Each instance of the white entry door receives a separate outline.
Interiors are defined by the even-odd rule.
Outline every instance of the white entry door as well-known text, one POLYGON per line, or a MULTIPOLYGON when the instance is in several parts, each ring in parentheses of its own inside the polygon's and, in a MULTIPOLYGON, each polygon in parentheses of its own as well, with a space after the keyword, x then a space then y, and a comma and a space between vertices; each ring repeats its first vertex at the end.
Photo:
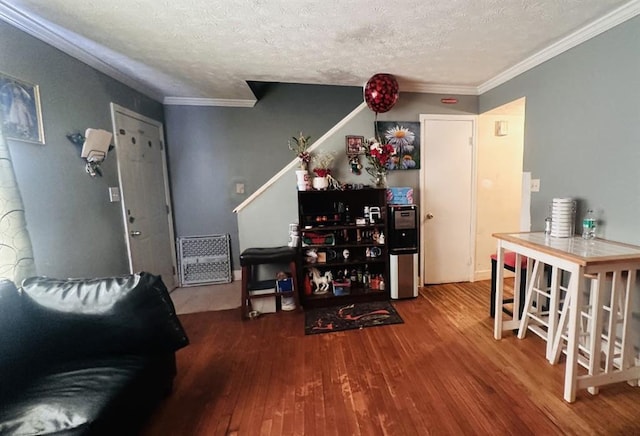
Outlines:
POLYGON ((422 283, 431 284, 470 281, 472 274, 472 221, 472 193, 474 144, 476 118, 472 116, 451 116, 421 115, 422 139, 421 201, 422 217, 422 258, 424 262, 422 273, 422 283))
POLYGON ((130 269, 131 273, 143 271, 162 276, 162 280, 169 290, 175 289, 177 283, 175 247, 165 150, 162 124, 112 103, 112 112, 118 168, 130 269))

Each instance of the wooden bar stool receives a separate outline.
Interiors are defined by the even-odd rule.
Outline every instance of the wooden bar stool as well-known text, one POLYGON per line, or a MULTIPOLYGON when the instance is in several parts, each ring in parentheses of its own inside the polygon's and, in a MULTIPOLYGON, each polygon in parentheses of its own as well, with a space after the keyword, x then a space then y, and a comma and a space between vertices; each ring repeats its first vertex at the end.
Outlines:
POLYGON ((576 389, 587 387, 589 393, 594 395, 598 393, 600 385, 613 381, 626 381, 633 386, 638 386, 637 372, 627 371, 634 366, 635 353, 633 351, 632 339, 628 333, 629 328, 626 322, 631 314, 630 303, 630 293, 634 292, 635 271, 625 270, 624 266, 617 270, 584 275, 585 279, 591 281, 579 292, 589 291, 588 302, 583 303, 582 307, 573 309, 578 311, 578 329, 574 338, 568 338, 568 326, 570 302, 566 302, 561 313, 558 329, 558 333, 554 339, 552 363, 558 363, 561 352, 565 352, 570 339, 578 343, 578 353, 577 364, 587 369, 588 375, 579 375, 575 373, 572 383, 576 389))
MULTIPOLYGON (((526 279, 527 275, 526 271, 527 267, 527 257, 521 257, 520 267, 521 276, 519 294, 519 313, 521 317, 524 306, 526 291, 526 279)), ((492 254, 491 259, 492 264, 491 281, 490 316, 493 318, 495 317, 495 300, 496 288, 497 266, 497 254, 492 254)), ((504 252, 504 268, 512 272, 516 272, 516 252, 504 252)), ((503 304, 514 302, 514 298, 503 298, 503 304)), ((503 306, 503 311, 511 316, 514 314, 503 306)), ((516 292, 514 288, 514 293, 516 292)))
POLYGON ((243 251, 240 256, 240 262, 242 269, 242 285, 241 318, 245 319, 248 315, 252 299, 270 297, 294 297, 296 309, 300 309, 297 278, 297 251, 296 247, 281 246, 278 247, 249 248, 243 251), (271 264, 286 264, 288 262, 293 283, 293 289, 288 292, 276 292, 256 294, 251 294, 252 291, 276 288, 276 279, 257 281, 257 266, 271 264))

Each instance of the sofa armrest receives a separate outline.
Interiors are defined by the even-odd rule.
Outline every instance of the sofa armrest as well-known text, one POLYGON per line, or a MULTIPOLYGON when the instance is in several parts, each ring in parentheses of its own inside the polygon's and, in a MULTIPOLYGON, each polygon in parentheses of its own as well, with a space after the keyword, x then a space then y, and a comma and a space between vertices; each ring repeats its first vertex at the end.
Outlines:
POLYGON ((92 279, 69 279, 65 280, 42 277, 34 277, 24 280, 21 288, 31 327, 37 332, 42 354, 61 359, 119 353, 138 354, 176 351, 188 344, 188 338, 177 316, 168 292, 160 277, 145 272, 119 277, 92 279))

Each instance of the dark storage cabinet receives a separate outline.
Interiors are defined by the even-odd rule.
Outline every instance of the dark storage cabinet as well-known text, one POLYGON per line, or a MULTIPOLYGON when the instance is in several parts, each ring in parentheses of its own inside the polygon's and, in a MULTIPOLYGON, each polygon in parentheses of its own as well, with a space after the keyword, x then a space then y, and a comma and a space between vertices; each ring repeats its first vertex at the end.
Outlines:
POLYGON ((386 189, 361 189, 340 191, 298 191, 299 234, 300 297, 303 307, 307 308, 363 301, 384 300, 389 299, 389 258, 387 238, 387 220, 386 189))

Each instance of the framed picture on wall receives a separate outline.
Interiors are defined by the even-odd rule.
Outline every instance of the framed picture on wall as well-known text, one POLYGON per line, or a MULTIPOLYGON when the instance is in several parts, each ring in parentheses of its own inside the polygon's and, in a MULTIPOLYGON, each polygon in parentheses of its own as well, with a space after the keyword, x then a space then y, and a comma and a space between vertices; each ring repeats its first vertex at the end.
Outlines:
POLYGON ((385 143, 391 144, 394 148, 398 159, 390 169, 397 170, 408 170, 420 168, 420 122, 392 121, 376 121, 375 126, 376 135, 385 143))
POLYGON ((2 126, 5 137, 7 138, 37 143, 44 144, 44 136, 40 101, 39 86, 12 77, 0 72, 0 110, 2 117, 2 126))
POLYGON ((346 135, 346 154, 349 156, 354 156, 364 154, 364 136, 346 135))

